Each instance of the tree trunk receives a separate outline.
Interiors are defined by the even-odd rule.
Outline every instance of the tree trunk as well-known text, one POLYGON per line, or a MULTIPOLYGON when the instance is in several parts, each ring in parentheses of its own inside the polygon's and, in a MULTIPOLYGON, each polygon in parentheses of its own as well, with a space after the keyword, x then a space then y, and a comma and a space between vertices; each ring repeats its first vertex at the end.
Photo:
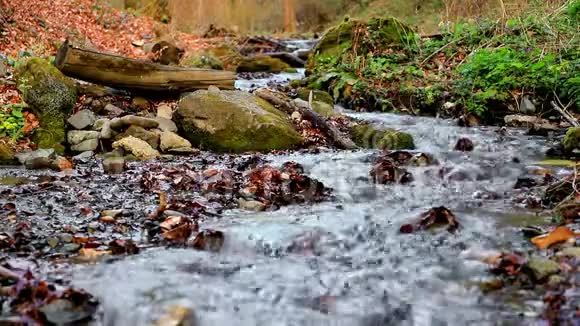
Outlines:
POLYGON ((67 41, 61 47, 55 60, 55 66, 65 74, 70 77, 98 84, 135 92, 179 93, 203 89, 207 89, 211 84, 223 89, 234 89, 235 76, 232 72, 204 69, 185 68, 155 64, 148 61, 132 59, 120 56, 72 47, 67 41))
POLYGON ((296 31, 296 16, 294 0, 285 0, 283 1, 284 13, 284 31, 288 33, 295 33, 296 31))

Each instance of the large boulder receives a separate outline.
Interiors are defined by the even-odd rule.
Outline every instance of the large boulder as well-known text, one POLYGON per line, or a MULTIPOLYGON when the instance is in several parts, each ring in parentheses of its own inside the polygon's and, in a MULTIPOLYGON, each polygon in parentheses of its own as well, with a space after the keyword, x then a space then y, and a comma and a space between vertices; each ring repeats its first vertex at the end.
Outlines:
POLYGON ((302 138, 288 120, 285 114, 275 109, 271 104, 252 94, 240 91, 224 91, 210 92, 202 90, 193 93, 181 99, 174 117, 182 136, 189 140, 194 147, 222 152, 269 151, 295 148, 301 144, 302 138))
POLYGON ((307 66, 308 71, 323 70, 329 66, 333 66, 338 63, 352 60, 357 56, 366 56, 370 53, 379 53, 392 48, 400 47, 411 42, 415 39, 415 34, 412 29, 394 18, 389 17, 387 18, 374 18, 367 21, 352 20, 347 18, 339 24, 331 28, 324 34, 311 53, 307 66))
POLYGON ((76 102, 76 89, 74 83, 46 60, 39 58, 30 58, 24 65, 17 69, 16 76, 17 87, 22 94, 25 101, 33 110, 40 122, 40 128, 36 130, 32 140, 37 144, 39 148, 53 148, 60 152, 64 151, 66 119, 69 115, 71 110, 76 102))
POLYGON ((414 149, 415 147, 413 139, 411 135, 406 133, 397 131, 393 129, 380 129, 368 124, 361 124, 352 127, 351 132, 353 140, 358 146, 366 148, 373 148, 394 150, 403 149, 414 149))

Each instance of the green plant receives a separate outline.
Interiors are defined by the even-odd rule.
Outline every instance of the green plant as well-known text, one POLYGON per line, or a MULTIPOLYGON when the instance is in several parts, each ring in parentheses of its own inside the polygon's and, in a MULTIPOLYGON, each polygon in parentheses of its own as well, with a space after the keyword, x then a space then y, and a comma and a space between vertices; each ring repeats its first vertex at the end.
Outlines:
POLYGON ((28 106, 24 103, 18 103, 14 104, 7 104, 1 107, 0 112, 0 137, 11 137, 14 141, 22 136, 22 131, 24 127, 24 115, 22 111, 24 109, 28 106))

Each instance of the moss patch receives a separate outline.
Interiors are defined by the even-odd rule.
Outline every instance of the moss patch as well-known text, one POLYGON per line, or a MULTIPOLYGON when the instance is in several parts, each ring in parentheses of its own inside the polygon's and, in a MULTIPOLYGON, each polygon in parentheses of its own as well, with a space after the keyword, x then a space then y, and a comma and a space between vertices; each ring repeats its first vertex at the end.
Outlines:
POLYGON ((330 105, 334 105, 334 101, 331 95, 327 92, 319 90, 314 90, 306 88, 300 88, 297 94, 300 99, 307 101, 309 100, 310 92, 314 93, 313 94, 313 101, 317 101, 326 103, 330 105))
POLYGON ((33 110, 39 119, 40 123, 40 127, 35 133, 32 140, 37 144, 39 148, 54 148, 61 153, 64 149, 63 144, 65 140, 65 121, 76 101, 76 89, 73 82, 65 76, 55 67, 46 60, 39 58, 30 58, 25 64, 17 70, 16 75, 17 87, 22 94, 25 101, 33 110))
POLYGON ((223 70, 223 65, 220 59, 208 52, 203 52, 199 53, 194 53, 190 54, 185 58, 181 62, 182 65, 186 67, 208 69, 223 70))
POLYGON ((580 149, 580 127, 576 127, 572 128, 569 128, 563 140, 563 144, 564 148, 568 151, 571 151, 575 149, 580 149))

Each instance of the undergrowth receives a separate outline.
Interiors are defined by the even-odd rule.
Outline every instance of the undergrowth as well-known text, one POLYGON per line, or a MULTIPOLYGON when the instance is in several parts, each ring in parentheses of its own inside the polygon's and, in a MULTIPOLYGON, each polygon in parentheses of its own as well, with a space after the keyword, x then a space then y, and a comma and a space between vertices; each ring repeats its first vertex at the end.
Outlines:
POLYGON ((445 102, 451 102, 458 112, 445 112, 451 113, 471 112, 485 118, 500 117, 510 112, 517 112, 523 97, 532 98, 539 114, 551 110, 550 102, 556 99, 574 111, 580 108, 580 57, 579 24, 580 0, 569 1, 557 10, 548 12, 538 11, 509 19, 473 21, 449 25, 436 37, 422 38, 415 34, 401 36, 400 46, 380 46, 382 35, 370 32, 368 27, 361 32, 356 32, 353 38, 364 37, 365 41, 355 42, 351 48, 344 50, 342 54, 316 62, 309 80, 312 87, 328 89, 335 98, 358 110, 409 111, 413 113, 437 113, 445 102), (377 44, 377 46, 363 48, 363 44, 377 44))
POLYGON ((18 139, 22 136, 23 130, 25 123, 25 119, 23 111, 27 106, 26 104, 22 103, 17 103, 15 104, 6 104, 0 108, 0 138, 9 137, 14 140, 18 139))

